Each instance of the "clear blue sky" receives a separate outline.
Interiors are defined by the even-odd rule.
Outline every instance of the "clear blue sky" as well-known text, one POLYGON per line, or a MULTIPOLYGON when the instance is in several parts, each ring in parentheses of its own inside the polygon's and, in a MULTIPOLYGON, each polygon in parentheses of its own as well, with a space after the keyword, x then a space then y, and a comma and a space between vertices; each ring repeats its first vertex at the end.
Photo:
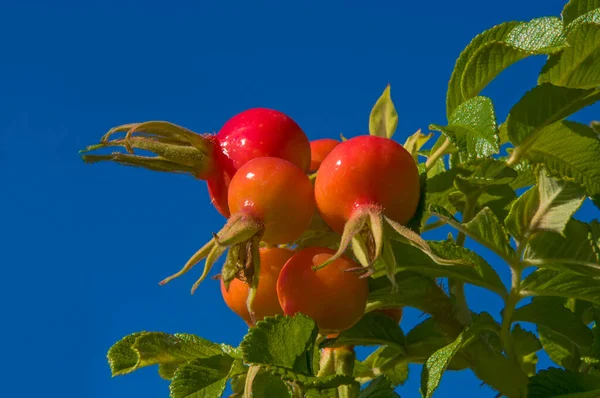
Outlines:
MULTIPOLYGON (((392 93, 400 115, 398 140, 431 123, 445 123, 446 85, 458 54, 474 35, 500 22, 560 14, 563 0, 482 2, 478 0, 405 2, 387 0, 298 2, 234 1, 212 2, 192 1, 3 1, 0 17, 0 174, 2 182, 0 214, 3 285, 0 291, 3 313, 2 331, 4 370, 3 396, 122 397, 166 397, 167 385, 152 368, 112 380, 104 355, 113 342, 139 329, 195 333, 213 340, 237 344, 245 332, 244 324, 223 305, 216 281, 207 281, 193 297, 188 291, 198 272, 160 288, 157 282, 179 268, 207 237, 222 226, 223 220, 209 205, 204 184, 186 176, 161 174, 109 164, 83 165, 76 151, 96 141, 109 127, 128 122, 162 119, 177 123, 199 132, 217 131, 230 115, 254 106, 272 107, 290 114, 312 138, 367 133, 369 110, 387 83, 392 83, 392 93)), ((483 93, 492 97, 501 120, 510 107, 535 81, 543 56, 513 66, 483 93)), ((495 396, 468 372, 445 374, 436 397, 495 396)), ((501 308, 497 299, 469 287, 468 298, 476 310, 488 309, 496 316, 501 308)), ((410 381, 399 389, 402 397, 418 397, 419 366, 412 366, 410 381)), ((581 122, 600 117, 600 105, 576 115, 581 122)), ((418 312, 409 310, 401 326, 408 329, 417 322, 418 312)), ((580 217, 598 216, 588 204, 580 217)), ((506 281, 507 271, 502 268, 498 271, 506 281)), ((544 356, 539 364, 549 365, 544 356)))

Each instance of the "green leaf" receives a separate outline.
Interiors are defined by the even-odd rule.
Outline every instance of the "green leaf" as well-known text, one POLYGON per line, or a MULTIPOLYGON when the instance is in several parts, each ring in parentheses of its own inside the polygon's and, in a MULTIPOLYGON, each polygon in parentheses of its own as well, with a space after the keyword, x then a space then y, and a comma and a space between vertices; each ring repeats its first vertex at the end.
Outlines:
POLYGON ((540 231, 552 231, 562 234, 567 223, 584 201, 584 193, 580 186, 564 181, 559 181, 548 176, 542 167, 539 171, 538 185, 528 191, 515 201, 505 222, 506 227, 517 241, 527 239, 533 234, 540 231))
POLYGON ((255 376, 251 386, 251 391, 249 396, 253 398, 261 398, 280 397, 284 398, 292 396, 287 386, 281 378, 267 371, 261 370, 255 376))
POLYGON ((485 208, 481 211, 469 222, 465 224, 461 224, 455 219, 438 208, 431 209, 432 214, 436 216, 453 227, 464 233, 475 241, 492 250, 504 259, 509 262, 513 260, 515 256, 514 250, 509 243, 508 236, 502 225, 494 214, 489 208, 485 208))
POLYGON ((380 375, 385 375, 393 386, 397 386, 403 384, 408 378, 409 371, 408 366, 409 359, 404 352, 392 347, 384 346, 379 348, 371 354, 362 362, 358 362, 358 368, 355 366, 355 376, 357 380, 365 382, 380 375), (366 374, 368 377, 364 377, 366 374))
POLYGON ((558 301, 544 297, 535 297, 531 303, 515 310, 512 317, 514 322, 528 322, 540 325, 568 339, 580 347, 589 347, 592 343, 592 334, 589 328, 583 324, 580 318, 558 301))
POLYGON ((597 398, 600 394, 600 378, 584 374, 577 372, 573 372, 555 368, 551 368, 541 371, 530 379, 527 398, 597 398))
POLYGON ((511 332, 511 335, 514 347, 514 351, 517 359, 523 370, 529 377, 536 373, 536 365, 538 360, 536 352, 542 349, 542 347, 539 341, 534 334, 524 330, 518 325, 515 326, 511 332))
MULTIPOLYGON (((581 23, 571 29, 566 39, 570 45, 561 52, 550 56, 539 77, 538 82, 543 83, 549 82, 557 86, 561 86, 574 88, 591 89, 600 86, 600 24, 596 23, 581 23)), ((598 10, 598 18, 600 23, 600 10, 598 10)))
POLYGON ((580 365, 580 352, 576 345, 561 335, 550 330, 542 326, 538 326, 538 335, 544 349, 552 361, 569 370, 577 370, 580 365))
POLYGON ((308 389, 305 394, 303 398, 339 398, 337 388, 332 388, 334 389, 319 390, 321 389, 308 389))
POLYGON ((511 167, 517 172, 517 176, 514 180, 510 182, 510 185, 514 190, 530 186, 535 185, 537 181, 533 168, 529 161, 524 159, 511 167))
MULTIPOLYGON (((140 332, 125 337, 110 348, 107 355, 113 376, 128 374, 142 367, 158 364, 165 365, 176 365, 195 358, 205 358, 217 355, 223 354, 223 347, 194 335, 186 334, 177 334, 173 335, 161 332, 140 332)), ((168 376, 173 368, 166 368, 163 375, 168 376)))
POLYGON ((592 251, 595 255, 596 262, 600 263, 600 222, 597 220, 592 220, 589 225, 589 232, 588 237, 589 241, 592 251))
POLYGON ((527 375, 523 372, 519 366, 515 366, 515 362, 507 357, 496 348, 491 346, 487 341, 475 340, 465 349, 465 355, 469 355, 473 361, 472 369, 476 376, 491 387, 499 391, 503 396, 512 397, 520 397, 526 387, 528 380, 527 375))
POLYGON ((538 269, 522 281, 521 288, 521 294, 527 296, 550 296, 574 298, 594 303, 600 306, 600 279, 588 276, 579 275, 574 273, 557 271, 546 269, 538 269))
POLYGON ((324 341, 321 347, 338 347, 352 345, 364 346, 379 345, 386 345, 391 346, 401 351, 404 351, 404 335, 401 328, 388 316, 381 313, 372 312, 364 315, 359 322, 349 329, 341 332, 338 337, 324 341))
MULTIPOLYGON (((428 318, 409 331, 405 338, 405 342, 408 355, 412 362, 422 363, 436 351, 448 344, 448 339, 440 330, 437 323, 433 318, 428 318)), ((469 364, 462 356, 458 355, 449 364, 448 369, 455 370, 461 370, 469 367, 469 364)))
POLYGON ((407 151, 413 155, 415 162, 418 162, 418 153, 422 147, 426 144, 433 135, 433 133, 426 135, 421 132, 420 128, 419 130, 409 137, 405 142, 403 146, 407 151))
POLYGON ((462 332, 455 341, 437 351, 428 358, 423 368, 421 376, 421 392, 423 397, 427 398, 431 397, 433 393, 438 386, 442 376, 453 357, 463 348, 468 344, 483 330, 495 329, 496 325, 492 318, 486 313, 481 313, 473 324, 462 332))
POLYGON ((398 268, 404 268, 425 275, 435 277, 449 277, 489 289, 504 298, 507 294, 506 289, 500 278, 495 271, 484 259, 468 249, 459 246, 449 241, 429 241, 428 243, 435 254, 443 258, 454 260, 463 260, 465 265, 460 264, 452 265, 440 265, 436 263, 419 250, 408 244, 397 242, 392 243, 395 258, 400 259, 398 263, 398 268))
POLYGON ((369 128, 370 135, 391 138, 396 130, 398 122, 398 115, 391 98, 390 85, 388 85, 384 90, 382 95, 377 101, 372 110, 370 115, 369 128))
POLYGON ((560 50, 564 45, 564 37, 562 31, 562 23, 557 17, 536 18, 529 22, 507 22, 496 26, 476 36, 460 55, 454 68, 449 84, 447 98, 447 112, 448 118, 460 104, 478 95, 481 90, 503 70, 512 64, 528 56, 536 54, 550 54, 560 50))
POLYGON ((585 14, 597 8, 600 8, 600 0, 570 0, 563 9, 561 14, 562 16, 563 23, 565 27, 569 25, 574 21, 585 14))
POLYGON ((600 89, 577 89, 556 86, 548 83, 544 83, 527 92, 511 110, 506 122, 509 137, 512 143, 517 147, 516 151, 526 153, 529 147, 533 145, 537 139, 546 137, 549 133, 541 129, 557 122, 600 99, 600 89))
POLYGON ((393 388, 389 380, 382 376, 374 380, 364 389, 359 394, 358 398, 401 398, 398 394, 393 391, 393 388))
POLYGON ((433 124, 429 126, 430 129, 442 132, 457 149, 459 153, 467 159, 480 158, 484 158, 499 152, 499 139, 495 113, 492 102, 488 97, 479 96, 468 100, 459 105, 449 118, 449 123, 446 127, 433 124))
POLYGON ((451 333, 458 332, 462 329, 453 316, 452 309, 452 303, 450 299, 438 285, 433 280, 413 272, 405 271, 397 272, 396 279, 397 290, 392 291, 392 286, 385 276, 369 280, 370 286, 370 292, 367 305, 367 311, 370 311, 381 308, 410 306, 430 314, 440 323, 440 326, 450 330, 444 330, 451 333))
POLYGON ((168 364, 160 364, 158 367, 158 373, 160 377, 166 380, 171 380, 175 373, 181 363, 170 363, 168 364))
POLYGON ((572 219, 567 222, 566 227, 562 235, 552 232, 541 232, 536 234, 530 239, 524 254, 524 260, 526 264, 541 267, 554 269, 560 271, 567 271, 584 275, 600 276, 600 265, 589 240, 590 226, 577 220, 572 219))
POLYGON ((310 375, 312 371, 312 355, 318 331, 317 327, 313 320, 303 314, 298 314, 293 317, 284 317, 280 315, 273 317, 268 317, 257 323, 256 327, 250 329, 240 345, 245 363, 250 364, 281 367, 299 373, 310 375))
POLYGON ((170 384, 171 398, 206 398, 219 397, 225 389, 229 375, 235 360, 228 355, 222 354, 206 358, 199 358, 191 360, 179 366, 172 379, 170 384))
POLYGON ((594 121, 590 123, 590 127, 598 134, 600 134, 600 121, 594 121))
POLYGON ((597 160, 600 156, 600 138, 591 128, 583 124, 567 121, 564 121, 548 126, 542 130, 543 135, 539 136, 532 145, 522 154, 533 163, 545 164, 548 171, 553 175, 563 179, 571 180, 584 186, 588 195, 592 196, 600 193, 600 164, 597 160))

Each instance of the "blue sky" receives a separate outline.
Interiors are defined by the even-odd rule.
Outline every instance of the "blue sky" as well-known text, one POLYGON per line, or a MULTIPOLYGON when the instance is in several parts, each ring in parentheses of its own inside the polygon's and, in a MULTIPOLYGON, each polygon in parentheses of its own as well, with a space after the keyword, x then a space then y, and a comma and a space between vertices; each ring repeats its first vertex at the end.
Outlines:
MULTIPOLYGON (((245 333, 245 325, 223 305, 217 282, 207 281, 193 297, 188 292, 196 274, 159 288, 158 281, 175 271, 224 221, 209 204, 204 184, 186 176, 161 174, 109 164, 84 165, 76 152, 117 124, 149 120, 168 120, 200 132, 217 131, 230 115, 255 106, 271 107, 290 114, 311 138, 349 136, 367 133, 369 110, 387 83, 392 83, 392 94, 399 113, 398 141, 430 123, 445 123, 445 92, 456 57, 474 35, 500 22, 559 14, 564 2, 554 0, 483 2, 474 0, 414 2, 386 1, 257 2, 61 1, 50 2, 4 0, 0 17, 0 174, 4 188, 0 197, 0 223, 4 232, 1 243, 4 285, 0 292, 5 323, 2 332, 6 370, 5 394, 91 397, 166 397, 167 385, 152 368, 112 380, 104 355, 111 344, 126 334, 141 330, 196 333, 206 338, 236 345, 245 333)), ((544 57, 536 57, 511 67, 483 93, 493 98, 500 121, 526 90, 533 86, 544 57)), ((468 372, 445 374, 436 397, 495 396, 468 372)), ((468 299, 475 310, 501 311, 500 301, 478 289, 467 288, 468 299)), ((403 397, 418 397, 419 367, 413 365, 410 381, 398 390, 403 397)), ((600 117, 599 104, 580 112, 575 118, 585 122, 600 117)), ((419 312, 408 310, 402 325, 406 330, 416 323, 419 312)), ((578 216, 587 219, 598 214, 587 204, 578 216)), ((498 264, 499 272, 505 281, 509 273, 498 264)), ((549 365, 543 356, 539 365, 549 365)))

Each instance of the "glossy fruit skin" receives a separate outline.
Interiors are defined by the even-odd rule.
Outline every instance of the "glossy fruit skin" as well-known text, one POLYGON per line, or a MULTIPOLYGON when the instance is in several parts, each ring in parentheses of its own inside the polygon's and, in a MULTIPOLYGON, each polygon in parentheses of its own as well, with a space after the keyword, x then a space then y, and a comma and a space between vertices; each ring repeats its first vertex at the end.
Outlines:
POLYGON ((381 209, 384 215, 397 222, 405 225, 414 215, 420 198, 420 185, 418 169, 412 156, 399 144, 390 139, 373 136, 358 136, 336 146, 321 164, 315 183, 315 196, 318 209, 326 223, 335 231, 341 234, 345 224, 356 209, 364 205, 369 205, 381 209))
MULTIPOLYGON (((260 258, 261 264, 260 277, 256 297, 253 303, 253 308, 255 312, 256 321, 262 320, 265 316, 272 316, 283 313, 278 300, 276 288, 278 276, 283 266, 293 255, 294 251, 282 248, 260 248, 260 258)), ((233 279, 230 284, 227 290, 223 281, 221 281, 221 292, 224 300, 228 307, 245 321, 250 326, 254 326, 247 308, 246 301, 248 296, 249 286, 245 283, 238 279, 233 279)))
POLYGON ((309 169, 312 173, 318 170, 322 162, 326 157, 339 143, 341 142, 333 139, 326 138, 324 139, 320 139, 314 140, 310 142, 311 154, 311 161, 309 169))
POLYGON ((399 307, 397 308, 385 308, 376 310, 376 312, 379 312, 384 314, 391 318, 394 322, 398 324, 401 321, 403 313, 403 308, 399 307))
POLYGON ((280 303, 285 315, 293 315, 299 312, 309 316, 314 319, 322 334, 333 334, 351 327, 363 316, 366 307, 368 292, 368 284, 367 279, 360 279, 357 273, 344 271, 348 269, 360 266, 348 258, 343 256, 321 270, 315 271, 311 267, 321 264, 335 253, 333 249, 318 247, 311 247, 297 252, 290 258, 281 271, 277 284, 277 292, 280 303))
POLYGON ((259 157, 274 157, 286 159, 304 171, 308 169, 310 162, 310 146, 307 136, 295 121, 283 113, 275 110, 264 108, 254 108, 242 112, 234 116, 225 123, 217 135, 222 152, 231 163, 234 169, 238 169, 250 160, 259 157))
POLYGON ((238 170, 231 181, 228 193, 228 203, 231 214, 241 212, 253 217, 264 224, 263 241, 272 244, 280 244, 289 243, 299 238, 304 232, 310 223, 315 211, 313 186, 308 177, 303 171, 288 161, 277 158, 256 158, 248 162, 238 170))
POLYGON ((244 111, 232 117, 224 124, 213 140, 213 157, 216 165, 214 173, 206 178, 210 197, 212 202, 219 212, 226 217, 230 217, 230 211, 227 204, 227 194, 229 183, 237 170, 250 160, 260 157, 275 157, 287 160, 304 171, 308 169, 310 162, 310 144, 306 135, 295 121, 283 113, 275 110, 264 108, 253 108, 244 111))

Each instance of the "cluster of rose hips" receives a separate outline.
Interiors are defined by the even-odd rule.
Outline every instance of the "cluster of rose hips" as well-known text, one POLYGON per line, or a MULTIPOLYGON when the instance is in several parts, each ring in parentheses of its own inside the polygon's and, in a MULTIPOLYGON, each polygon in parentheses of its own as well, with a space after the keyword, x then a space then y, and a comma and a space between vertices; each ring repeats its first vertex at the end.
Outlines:
MULTIPOLYGON (((342 141, 323 139, 311 142, 296 122, 282 112, 256 107, 236 115, 226 122, 217 134, 200 136, 181 128, 175 132, 168 126, 147 124, 152 134, 144 138, 135 138, 133 134, 138 125, 127 125, 128 135, 120 144, 164 153, 156 167, 168 168, 177 163, 193 169, 196 177, 207 181, 212 204, 228 220, 224 227, 188 261, 181 271, 163 280, 164 284, 188 271, 201 260, 205 260, 204 272, 191 291, 206 278, 217 259, 227 252, 220 278, 222 295, 227 305, 251 326, 265 317, 280 314, 291 315, 300 312, 313 318, 322 334, 335 334, 352 326, 364 315, 369 290, 367 277, 377 270, 376 263, 384 257, 383 252, 390 251, 387 230, 402 228, 415 214, 420 198, 419 173, 413 156, 399 144, 387 138, 365 135, 342 141), (316 245, 306 244, 318 231, 332 238, 325 244, 316 245), (180 155, 177 162, 169 160, 168 144, 190 155, 180 155), (347 248, 351 245, 365 248, 348 255, 347 248), (192 150, 199 150, 203 156, 195 158, 192 150)), ((134 164, 137 158, 120 155, 116 161, 134 164)), ((401 309, 390 309, 387 313, 398 321, 401 309)))

